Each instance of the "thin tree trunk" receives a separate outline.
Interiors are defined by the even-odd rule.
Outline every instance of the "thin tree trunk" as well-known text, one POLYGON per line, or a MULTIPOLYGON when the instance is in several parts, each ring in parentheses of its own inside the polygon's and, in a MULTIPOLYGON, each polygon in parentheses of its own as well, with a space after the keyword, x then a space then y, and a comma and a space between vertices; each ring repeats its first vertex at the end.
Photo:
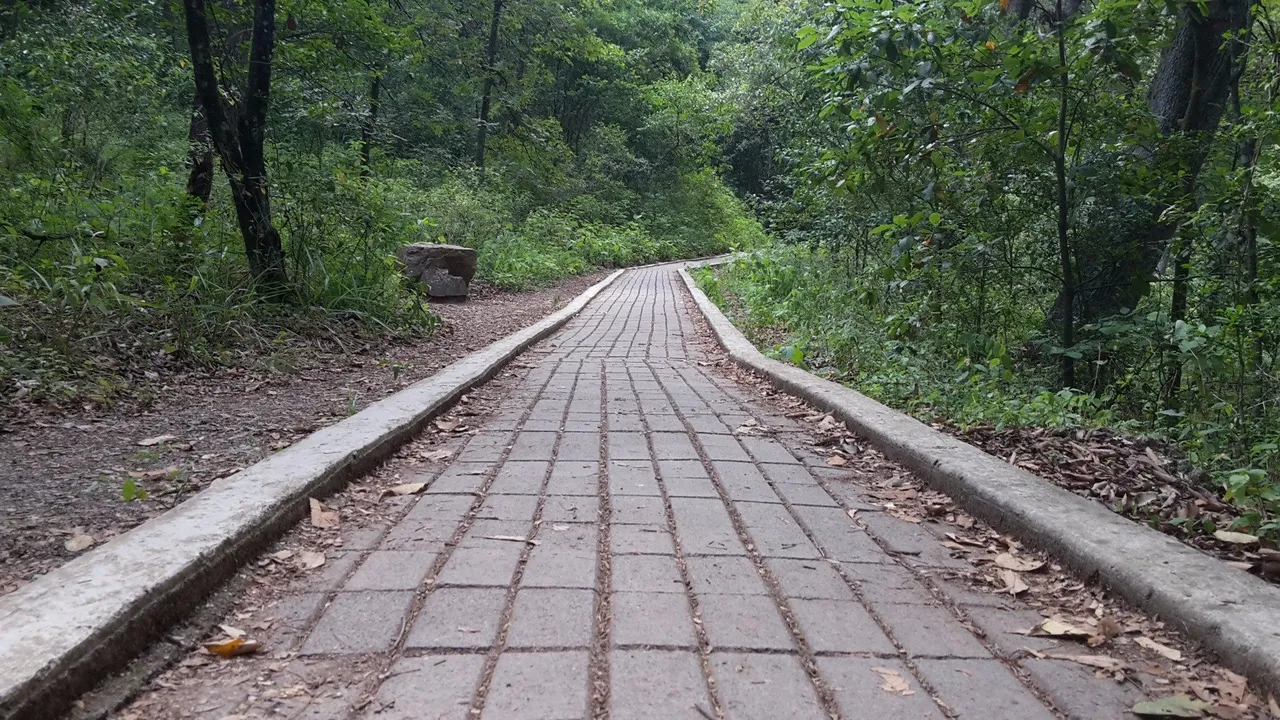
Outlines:
POLYGON ((1074 346, 1075 302, 1075 279, 1069 235, 1068 196, 1066 161, 1068 124, 1067 119, 1069 100, 1069 82, 1066 52, 1066 25, 1068 21, 1063 12, 1063 0, 1058 0, 1056 21, 1059 59, 1059 88, 1060 92, 1058 113, 1057 146, 1054 158, 1055 168, 1057 212, 1057 235, 1062 279, 1061 300, 1061 330, 1060 341, 1062 348, 1061 384, 1065 388, 1073 388, 1076 384, 1074 359, 1066 353, 1074 346))
POLYGON ((197 200, 202 211, 208 204, 212 193, 214 169, 214 149, 207 119, 197 96, 192 101, 187 162, 189 173, 186 188, 189 195, 197 200))
POLYGON ((380 73, 375 73, 371 82, 369 104, 369 113, 362 127, 361 156, 361 177, 368 177, 371 173, 371 152, 374 141, 374 135, 380 104, 380 95, 381 77, 380 73))
POLYGON ((493 0, 492 14, 488 41, 486 61, 486 75, 483 83, 481 103, 477 126, 477 142, 475 158, 475 166, 484 169, 488 128, 490 116, 492 91, 497 60, 499 41, 499 33, 503 0, 493 0))
POLYGON ((264 147, 275 33, 275 0, 254 0, 254 20, 246 88, 242 104, 243 112, 233 120, 222 98, 210 51, 210 35, 204 0, 183 0, 197 95, 204 109, 211 136, 230 186, 251 272, 257 282, 277 291, 287 282, 281 238, 272 223, 264 147))

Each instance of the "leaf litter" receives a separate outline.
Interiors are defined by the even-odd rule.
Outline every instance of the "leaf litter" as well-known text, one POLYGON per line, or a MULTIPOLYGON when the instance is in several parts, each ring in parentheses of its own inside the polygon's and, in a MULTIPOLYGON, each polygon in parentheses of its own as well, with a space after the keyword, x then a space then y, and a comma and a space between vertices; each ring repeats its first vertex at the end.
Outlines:
MULTIPOLYGON (((1223 720, 1262 720, 1274 709, 1274 718, 1280 718, 1280 703, 1275 698, 1248 689, 1244 678, 1216 665, 1197 650, 1174 647, 1182 644, 1167 632, 1164 623, 1132 609, 1097 585, 1081 582, 1067 574, 1062 567, 1026 551, 1017 540, 987 527, 955 506, 950 497, 926 487, 910 474, 868 447, 855 453, 825 450, 832 447, 862 448, 861 440, 828 414, 813 411, 806 403, 778 392, 768 383, 741 369, 722 356, 716 365, 740 383, 782 407, 786 417, 807 423, 806 429, 820 437, 810 444, 828 458, 828 464, 853 471, 851 478, 889 515, 922 526, 941 525, 952 529, 942 533, 941 546, 972 563, 973 570, 942 570, 941 578, 1010 596, 1010 590, 1018 591, 1006 601, 1036 611, 1046 618, 1023 634, 1058 640, 1062 649, 1043 652, 1024 647, 1020 652, 1036 657, 1066 661, 1090 667, 1098 677, 1139 686, 1155 703, 1179 694, 1197 698, 1211 709, 1192 717, 1215 717, 1223 720), (830 457, 839 457, 845 464, 830 464, 830 457), (1154 649, 1155 644, 1172 652, 1164 653, 1154 649)), ((1155 452, 1130 451, 1139 476, 1167 480, 1169 472, 1155 452)), ((1032 465, 1038 456, 1028 453, 1018 460, 1019 449, 1012 447, 1002 457, 1009 457, 1020 466, 1032 465)), ((1251 545, 1247 539, 1228 536, 1237 543, 1228 543, 1210 535, 1210 542, 1237 548, 1251 545)), ((1071 433, 1064 431, 1052 443, 1072 442, 1071 433)), ((1245 565, 1257 572, 1257 561, 1245 565)), ((1280 574, 1280 553, 1277 554, 1277 573, 1280 574)), ((1212 501, 1204 507, 1217 508, 1212 501)))

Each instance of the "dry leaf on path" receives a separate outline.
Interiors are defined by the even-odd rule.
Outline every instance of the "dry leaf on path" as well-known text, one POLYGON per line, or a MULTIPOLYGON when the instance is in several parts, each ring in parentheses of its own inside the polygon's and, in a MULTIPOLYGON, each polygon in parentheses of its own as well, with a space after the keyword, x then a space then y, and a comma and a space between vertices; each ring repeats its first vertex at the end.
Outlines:
POLYGON ((1063 638, 1070 639, 1086 639, 1092 635, 1090 631, 1054 618, 1048 618, 1037 625, 1029 632, 1030 636, 1063 638))
POLYGON ((888 668, 880 667, 874 667, 870 669, 881 678, 882 682, 881 689, 885 691, 905 696, 913 695, 914 693, 905 677, 897 671, 888 668))
POLYGON ((177 439, 177 436, 169 434, 165 434, 152 437, 146 438, 137 442, 137 445, 143 447, 149 447, 168 442, 177 439))
POLYGON ((487 539, 516 542, 524 542, 534 546, 538 545, 539 541, 522 536, 500 535, 492 535, 488 536, 482 536, 487 539))
POLYGON ((229 638, 239 638, 245 636, 245 631, 236 627, 224 624, 219 625, 219 627, 229 638))
POLYGON ((1020 558, 1008 553, 999 553, 995 559, 994 564, 998 567, 1008 570, 1019 572, 1033 572, 1044 567, 1045 563, 1042 561, 1020 558))
POLYGON ((310 551, 303 551, 299 554, 298 561, 298 565, 306 570, 310 570, 318 568, 322 566, 326 563, 326 556, 324 552, 310 551))
POLYGON ((1029 586, 1024 582, 1019 574, 1011 570, 1001 570, 999 574, 1000 579, 1004 586, 1003 590, 1014 596, 1030 590, 1029 586))
POLYGON ((1143 718, 1199 718, 1208 717, 1213 705, 1199 700, 1195 700, 1186 695, 1172 695, 1157 700, 1138 703, 1130 709, 1136 715, 1143 718))
POLYGON ((435 422, 436 427, 441 431, 446 432, 450 432, 456 430, 459 426, 459 421, 438 419, 435 422))
POLYGON ((1111 671, 1123 669, 1126 665, 1122 661, 1108 656, 1098 655, 1078 655, 1046 653, 1045 657, 1053 659, 1063 660, 1111 671))
POLYGON ((65 549, 71 552, 81 552, 88 549, 94 545, 96 541, 91 535, 85 534, 78 534, 68 539, 64 544, 65 549))
POLYGON ((1087 640, 1088 647, 1098 647, 1105 644, 1115 637, 1121 634, 1122 629, 1117 621, 1112 616, 1105 616, 1099 619, 1097 626, 1097 632, 1091 635, 1087 640))
POLYGON ((840 455, 831 455, 826 460, 827 464, 834 467, 844 467, 848 465, 847 459, 840 455))
POLYGON ((270 557, 278 561, 284 561, 289 559, 294 556, 294 552, 286 549, 277 552, 270 555, 270 557))
POLYGON ((1144 636, 1141 636, 1135 639, 1136 644, 1157 653, 1166 658, 1176 662, 1181 661, 1183 657, 1181 652, 1176 649, 1162 644, 1144 636))
POLYGON ((422 455, 426 460, 433 461, 441 461, 449 459, 453 455, 453 451, 449 450, 438 450, 422 455))
POLYGON ((250 640, 246 640, 242 637, 236 637, 229 640, 207 643, 203 646, 210 652, 221 657, 227 658, 256 653, 263 648, 260 642, 250 640))
POLYGON ((1259 539, 1257 536, 1249 534, 1224 530, 1218 530, 1213 533, 1215 538, 1221 541, 1233 544, 1244 545, 1250 545, 1258 543, 1259 539))
POLYGON ((394 486, 383 490, 380 497, 390 495, 401 496, 417 494, 423 490, 428 484, 424 482, 418 482, 416 483, 407 483, 394 486))
POLYGON ((314 527, 324 529, 333 529, 339 527, 340 523, 340 517, 338 512, 329 510, 318 500, 310 497, 311 523, 314 527))

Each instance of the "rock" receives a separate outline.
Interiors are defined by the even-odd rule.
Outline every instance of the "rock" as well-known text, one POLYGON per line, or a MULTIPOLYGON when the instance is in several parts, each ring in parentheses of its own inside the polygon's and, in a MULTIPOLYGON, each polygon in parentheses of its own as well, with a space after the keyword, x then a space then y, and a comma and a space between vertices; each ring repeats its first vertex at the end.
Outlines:
POLYGON ((413 282, 424 284, 430 297, 467 297, 468 287, 475 274, 477 265, 477 254, 475 250, 461 246, 444 244, 420 244, 404 245, 399 252, 399 258, 404 266, 404 276, 413 282))

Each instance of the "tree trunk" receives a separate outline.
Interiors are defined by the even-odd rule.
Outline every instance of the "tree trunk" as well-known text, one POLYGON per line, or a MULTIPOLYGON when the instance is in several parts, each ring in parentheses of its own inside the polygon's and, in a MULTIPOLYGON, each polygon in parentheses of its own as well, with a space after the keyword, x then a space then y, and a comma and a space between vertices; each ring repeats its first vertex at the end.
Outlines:
POLYGON ((214 149, 208 123, 199 98, 195 97, 192 102, 189 130, 188 161, 189 174, 186 188, 189 195, 197 200, 202 210, 208 205, 212 194, 214 166, 214 149))
POLYGON ((183 0, 197 96, 207 119, 209 132, 230 186, 251 272, 256 281, 276 291, 280 291, 287 280, 280 234, 272 225, 269 188, 266 172, 264 146, 275 34, 275 0, 254 0, 254 18, 247 81, 243 101, 233 106, 244 110, 233 118, 222 98, 210 51, 210 35, 204 0, 183 0))
POLYGON ((1066 52, 1066 25, 1068 21, 1063 12, 1063 0, 1058 0, 1056 21, 1059 58, 1059 100, 1056 150, 1054 155, 1057 214, 1056 220, 1060 270, 1062 277, 1061 300, 1061 324, 1060 339, 1062 350, 1061 384, 1063 388, 1074 388, 1076 384, 1074 358, 1067 354, 1074 345, 1075 307, 1075 278, 1069 234, 1069 208, 1066 157, 1068 142, 1069 79, 1066 52))
POLYGON ((369 111, 362 128, 361 155, 361 177, 368 177, 371 173, 371 152, 374 141, 374 135, 380 104, 380 93, 381 77, 380 73, 375 73, 371 82, 369 102, 369 111))
POLYGON ((1123 307, 1132 310, 1146 291, 1177 228, 1177 214, 1165 211, 1186 201, 1195 188, 1197 176, 1212 147, 1212 139, 1226 108, 1233 68, 1246 50, 1244 43, 1224 38, 1246 27, 1252 0, 1208 0, 1202 12, 1198 3, 1184 3, 1170 44, 1164 48, 1148 93, 1148 105, 1166 139, 1150 160, 1158 176, 1182 178, 1164 200, 1151 204, 1149 220, 1135 231, 1133 239, 1105 253, 1089 254, 1088 266, 1080 269, 1083 278, 1081 317, 1095 319, 1117 314, 1123 307))
POLYGON ((493 0, 492 14, 488 41, 486 61, 486 75, 483 83, 481 103, 477 125, 477 142, 475 158, 475 165, 480 168, 484 168, 485 160, 487 137, 490 115, 492 91, 497 60, 499 41, 499 32, 503 0, 493 0))

